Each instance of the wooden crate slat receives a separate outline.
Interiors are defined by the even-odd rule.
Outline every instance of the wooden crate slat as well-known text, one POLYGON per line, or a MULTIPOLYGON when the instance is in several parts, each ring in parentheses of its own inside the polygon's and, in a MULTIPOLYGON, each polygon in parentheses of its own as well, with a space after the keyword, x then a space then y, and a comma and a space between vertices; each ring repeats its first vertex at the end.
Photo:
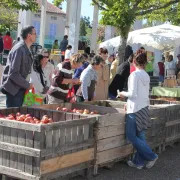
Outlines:
POLYGON ((39 125, 33 124, 29 125, 29 123, 26 123, 13 120, 8 120, 1 118, 0 119, 0 126, 8 127, 12 128, 16 128, 21 130, 25 130, 34 131, 41 132, 41 126, 39 125))
POLYGON ((90 161, 94 159, 94 148, 90 148, 92 149, 89 149, 73 153, 58 157, 48 160, 42 161, 41 164, 41 174, 46 174, 51 172, 56 171, 60 169, 70 167, 74 165, 77 165, 84 162, 90 161), (54 166, 51 165, 54 164, 54 166))
MULTIPOLYGON (((73 173, 74 172, 80 172, 78 171, 86 169, 91 166, 91 163, 89 162, 84 162, 86 163, 81 163, 81 164, 66 168, 61 169, 55 172, 50 173, 46 174, 45 174, 41 176, 43 180, 47 180, 54 179, 58 178, 62 176, 62 177, 73 173)), ((68 178, 63 179, 65 180, 68 178)))
POLYGON ((125 134, 125 125, 123 124, 115 126, 110 126, 99 128, 97 130, 97 139, 104 139, 106 138, 115 136, 125 134))
MULTIPOLYGON (((10 167, 16 169, 17 169, 18 159, 18 154, 13 152, 11 152, 10 155, 10 167)), ((14 128, 11 128, 11 144, 13 144, 17 145, 18 143, 18 129, 14 128)))
MULTIPOLYGON (((25 172, 31 174, 32 176, 33 172, 32 174, 33 168, 32 166, 33 162, 33 157, 31 156, 27 156, 26 154, 25 159, 25 172)), ((33 148, 33 131, 26 131, 26 147, 28 147, 33 148)), ((39 155, 40 157, 40 154, 39 155)))
POLYGON ((6 152, 11 152, 20 154, 25 155, 39 157, 40 155, 40 150, 27 147, 23 146, 19 146, 19 143, 18 145, 4 142, 0 142, 0 149, 3 150, 8 151, 6 152))
POLYGON ((125 113, 121 114, 120 113, 116 114, 112 114, 104 116, 99 117, 98 120, 98 127, 114 126, 122 124, 124 125, 125 121, 125 113))
POLYGON ((65 113, 63 112, 57 111, 53 111, 53 120, 54 122, 65 121, 65 113))
POLYGON ((114 159, 122 158, 127 156, 128 155, 133 153, 133 148, 131 144, 127 145, 120 147, 112 149, 111 149, 97 153, 97 162, 95 163, 99 164, 102 164, 113 160, 114 159))
MULTIPOLYGON (((26 135, 25 130, 19 130, 18 133, 18 145, 23 146, 25 146, 26 135)), ((18 169, 24 172, 25 168, 25 155, 19 154, 18 155, 18 169)))
POLYGON ((104 151, 106 150, 115 148, 126 145, 127 143, 128 145, 127 139, 126 141, 125 135, 121 135, 117 136, 104 139, 98 140, 97 145, 97 151, 99 152, 104 151))
MULTIPOLYGON (((40 161, 41 157, 33 157, 33 175, 41 176, 40 175, 40 161)), ((45 139, 41 139, 41 134, 38 132, 34 132, 34 148, 39 149, 41 148, 42 144, 42 140, 43 140, 45 139)))
POLYGON ((75 143, 64 144, 62 147, 62 145, 55 148, 55 147, 43 150, 41 150, 41 157, 49 156, 55 154, 63 155, 65 153, 63 152, 72 151, 77 151, 77 149, 84 148, 91 146, 92 147, 94 143, 94 139, 90 139, 86 140, 81 143, 73 142, 75 143))
MULTIPOLYGON (((0 141, 3 142, 3 126, 0 126, 0 141)), ((4 151, 0 150, 0 165, 2 165, 3 159, 3 152, 4 151)))
POLYGON ((0 174, 4 174, 8 175, 12 177, 15 177, 20 179, 35 180, 40 180, 40 177, 34 176, 27 173, 25 173, 19 170, 7 167, 1 166, 0 164, 0 174))
POLYGON ((76 126, 75 125, 79 126, 78 125, 93 124, 95 121, 96 123, 96 117, 91 117, 89 118, 83 119, 71 121, 70 120, 68 121, 55 122, 51 124, 41 125, 40 128, 42 131, 47 131, 59 129, 62 127, 64 128, 76 126))
MULTIPOLYGON (((4 127, 3 130, 3 141, 7 143, 8 145, 10 142, 10 135, 11 131, 9 127, 4 127)), ((8 151, 3 151, 3 163, 2 161, 3 166, 9 167, 10 165, 10 152, 8 151)))
MULTIPOLYGON (((53 133, 52 135, 53 132, 51 131, 47 131, 46 134, 46 150, 48 148, 52 148, 53 144, 52 146, 53 137, 53 133)), ((46 156, 45 159, 49 159, 53 156, 50 155, 48 156, 46 156)))

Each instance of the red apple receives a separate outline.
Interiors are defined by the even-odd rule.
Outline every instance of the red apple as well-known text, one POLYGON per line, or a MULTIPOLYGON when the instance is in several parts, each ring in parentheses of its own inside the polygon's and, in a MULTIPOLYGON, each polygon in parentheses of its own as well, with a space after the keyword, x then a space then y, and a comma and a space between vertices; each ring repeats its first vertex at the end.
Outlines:
POLYGON ((57 107, 56 110, 60 111, 61 109, 61 107, 57 107))
POLYGON ((53 122, 52 118, 47 119, 49 120, 49 123, 53 123, 53 122))
POLYGON ((89 110, 85 109, 84 110, 83 114, 89 114, 90 113, 89 110))
POLYGON ((73 109, 73 112, 76 113, 77 109, 73 109))
POLYGON ((31 117, 31 115, 29 114, 24 115, 27 117, 31 117))
POLYGON ((68 110, 68 109, 64 107, 63 109, 62 107, 62 111, 67 112, 68 110))
POLYGON ((21 114, 22 113, 18 112, 17 111, 16 116, 20 116, 21 114))

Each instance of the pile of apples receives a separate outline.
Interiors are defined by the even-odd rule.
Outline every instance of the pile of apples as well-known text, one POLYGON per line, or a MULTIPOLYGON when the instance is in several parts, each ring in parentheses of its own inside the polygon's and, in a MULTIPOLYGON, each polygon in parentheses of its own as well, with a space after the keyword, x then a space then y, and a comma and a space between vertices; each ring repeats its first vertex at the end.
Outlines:
POLYGON ((29 114, 22 114, 19 112, 18 112, 15 114, 12 113, 7 116, 1 115, 0 114, 0 118, 3 118, 9 120, 14 120, 22 122, 30 123, 35 124, 48 124, 53 122, 53 120, 46 115, 43 116, 41 120, 35 117, 33 117, 29 114))
POLYGON ((81 110, 83 109, 78 109, 68 110, 67 108, 63 107, 64 108, 60 107, 57 107, 56 110, 60 111, 69 112, 81 114, 85 114, 88 115, 86 114, 94 115, 99 113, 96 111, 91 111, 91 112, 87 109, 81 110))

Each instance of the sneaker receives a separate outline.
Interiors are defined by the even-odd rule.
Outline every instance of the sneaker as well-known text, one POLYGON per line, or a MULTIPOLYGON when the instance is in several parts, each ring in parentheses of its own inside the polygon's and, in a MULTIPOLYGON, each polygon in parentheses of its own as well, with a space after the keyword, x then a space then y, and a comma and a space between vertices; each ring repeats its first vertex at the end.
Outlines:
POLYGON ((134 167, 140 170, 141 168, 142 170, 143 166, 140 166, 135 164, 131 161, 128 161, 127 163, 130 167, 134 167))
POLYGON ((147 170, 148 169, 152 168, 158 159, 158 155, 153 161, 148 161, 146 165, 147 170))

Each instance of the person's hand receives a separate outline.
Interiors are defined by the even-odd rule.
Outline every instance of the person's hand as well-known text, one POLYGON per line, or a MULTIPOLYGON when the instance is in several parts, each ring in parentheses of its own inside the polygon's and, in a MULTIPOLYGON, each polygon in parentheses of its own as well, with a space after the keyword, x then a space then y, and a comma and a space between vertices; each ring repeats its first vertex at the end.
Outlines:
POLYGON ((79 79, 72 79, 72 84, 78 84, 79 83, 79 79))
POLYGON ((118 93, 117 97, 118 97, 122 99, 124 98, 123 91, 121 92, 118 91, 118 93))
POLYGON ((26 90, 31 90, 33 88, 33 84, 31 82, 30 85, 28 89, 26 90))

